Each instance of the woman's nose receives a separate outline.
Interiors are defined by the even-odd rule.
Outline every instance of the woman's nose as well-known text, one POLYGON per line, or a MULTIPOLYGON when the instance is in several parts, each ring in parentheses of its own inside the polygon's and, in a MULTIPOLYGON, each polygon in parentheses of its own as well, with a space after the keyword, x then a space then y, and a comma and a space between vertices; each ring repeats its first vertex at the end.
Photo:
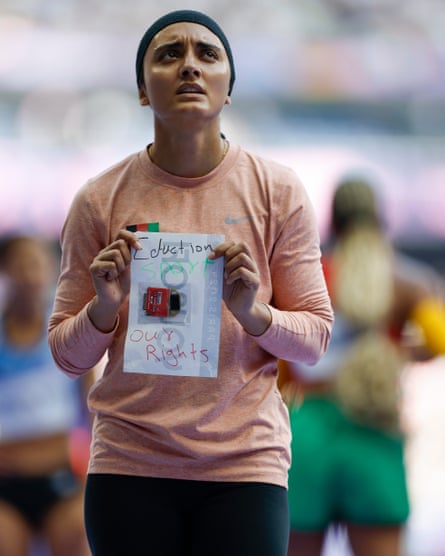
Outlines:
POLYGON ((185 59, 180 71, 182 77, 186 78, 189 77, 199 77, 201 74, 201 70, 197 61, 192 55, 188 55, 185 59))

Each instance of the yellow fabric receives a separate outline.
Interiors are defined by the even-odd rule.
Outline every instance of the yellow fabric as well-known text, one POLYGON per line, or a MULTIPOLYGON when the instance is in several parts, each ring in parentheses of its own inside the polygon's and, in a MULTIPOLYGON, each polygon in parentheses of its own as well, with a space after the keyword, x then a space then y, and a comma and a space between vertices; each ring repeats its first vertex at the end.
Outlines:
POLYGON ((435 355, 445 354, 445 304, 439 300, 435 299, 428 299, 420 302, 415 306, 412 315, 412 320, 422 329, 424 337, 425 344, 431 352, 435 355))

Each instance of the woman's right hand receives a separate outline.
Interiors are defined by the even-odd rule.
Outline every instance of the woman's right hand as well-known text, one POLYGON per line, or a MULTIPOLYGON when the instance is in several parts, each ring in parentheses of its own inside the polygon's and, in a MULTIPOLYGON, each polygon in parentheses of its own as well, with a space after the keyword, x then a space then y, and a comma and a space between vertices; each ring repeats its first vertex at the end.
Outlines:
POLYGON ((131 247, 138 250, 142 248, 135 233, 123 229, 118 232, 117 239, 100 251, 94 259, 89 269, 96 295, 90 303, 88 309, 89 318, 97 328, 105 332, 112 330, 115 324, 119 308, 130 292, 130 278, 129 267, 131 259, 131 247))

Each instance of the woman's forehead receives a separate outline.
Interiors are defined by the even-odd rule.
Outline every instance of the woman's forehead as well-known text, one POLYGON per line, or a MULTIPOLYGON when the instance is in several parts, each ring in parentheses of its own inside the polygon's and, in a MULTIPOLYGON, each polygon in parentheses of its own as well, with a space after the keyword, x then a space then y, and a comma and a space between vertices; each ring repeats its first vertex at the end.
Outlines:
POLYGON ((214 34, 211 30, 204 26, 196 23, 188 22, 177 22, 166 27, 160 30, 153 38, 150 45, 153 48, 165 43, 181 42, 187 39, 190 39, 195 42, 202 42, 215 45, 222 49, 224 49, 223 45, 218 36, 214 34))

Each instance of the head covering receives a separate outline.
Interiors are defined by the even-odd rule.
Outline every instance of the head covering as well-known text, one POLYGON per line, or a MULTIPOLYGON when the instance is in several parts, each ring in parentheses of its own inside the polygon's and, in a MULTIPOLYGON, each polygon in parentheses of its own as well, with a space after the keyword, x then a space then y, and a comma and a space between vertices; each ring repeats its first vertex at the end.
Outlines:
POLYGON ((230 67, 231 76, 230 78, 229 95, 231 94, 235 77, 235 69, 230 45, 226 36, 218 23, 208 16, 201 12, 192 10, 178 10, 166 14, 154 22, 147 30, 140 41, 137 53, 136 62, 136 68, 137 84, 139 88, 143 81, 143 62, 146 51, 151 41, 157 33, 169 25, 180 22, 189 22, 198 24, 206 27, 218 37, 223 45, 227 55, 230 67))
POLYGON ((371 184, 366 178, 358 176, 346 177, 340 181, 334 193, 332 204, 332 212, 331 219, 332 231, 337 234, 341 234, 351 227, 363 224, 374 226, 379 229, 382 225, 379 205, 375 190, 371 184))

